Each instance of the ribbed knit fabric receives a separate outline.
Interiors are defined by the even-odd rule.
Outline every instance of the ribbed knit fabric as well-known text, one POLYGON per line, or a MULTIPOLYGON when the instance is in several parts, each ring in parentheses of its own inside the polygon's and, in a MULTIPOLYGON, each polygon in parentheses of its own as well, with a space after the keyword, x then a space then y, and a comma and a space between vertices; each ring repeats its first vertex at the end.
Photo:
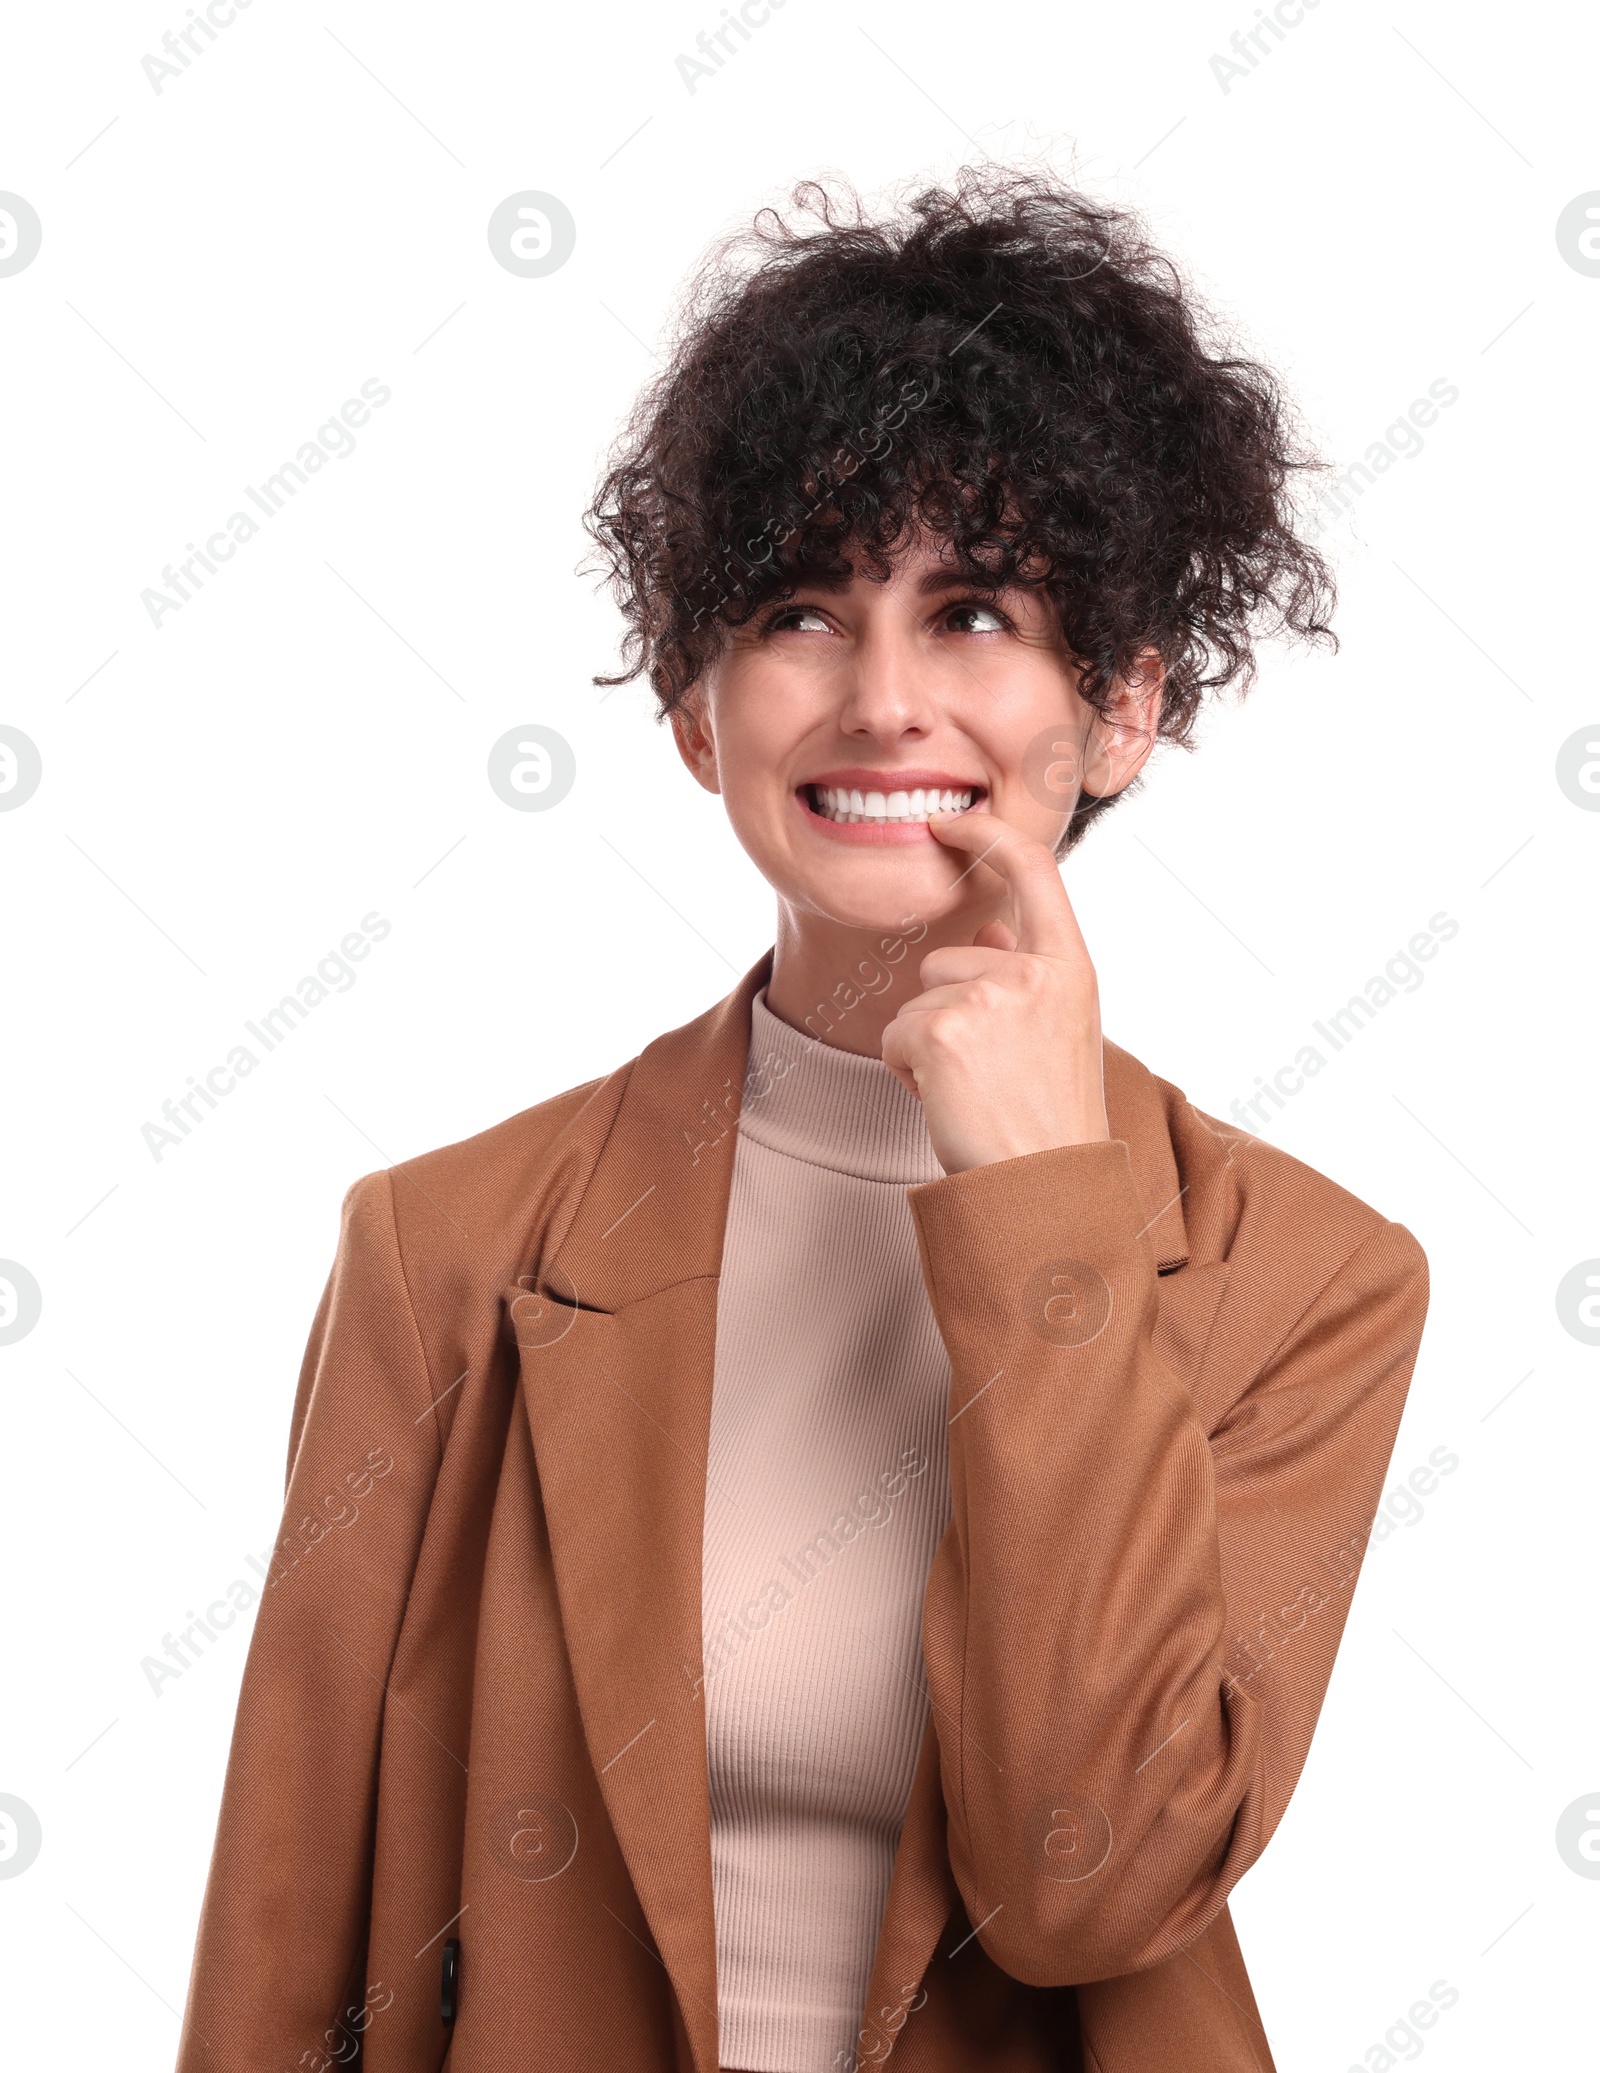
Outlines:
POLYGON ((823 1045, 771 1015, 762 992, 753 1000, 750 1065, 737 1138, 719 1294, 703 1552, 704 1643, 721 2065, 769 2073, 836 2073, 856 2042, 894 1857, 926 1720, 919 1623, 930 1562, 949 1517, 947 1438, 949 1363, 924 1289, 906 1187, 943 1177, 918 1102, 879 1061, 823 1045))

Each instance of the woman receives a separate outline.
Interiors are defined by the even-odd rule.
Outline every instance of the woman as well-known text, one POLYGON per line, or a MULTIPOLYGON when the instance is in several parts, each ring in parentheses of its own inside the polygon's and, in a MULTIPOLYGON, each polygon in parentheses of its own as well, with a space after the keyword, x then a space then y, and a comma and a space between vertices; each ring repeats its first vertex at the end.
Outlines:
POLYGON ((1226 1900, 1279 1821, 1308 1749, 1398 1423, 1426 1307, 1426 1262, 1410 1234, 1288 1156, 1209 1119, 1100 1033, 1094 971, 1056 861, 1135 781, 1157 739, 1186 740, 1204 692, 1249 676, 1256 627, 1326 638, 1327 570, 1293 530, 1294 451, 1271 376, 1209 347, 1203 314, 1134 224, 1038 177, 988 170, 877 224, 811 190, 710 261, 670 365, 627 430, 590 522, 629 626, 628 677, 647 669, 683 757, 778 896, 776 945, 723 1002, 621 1068, 470 1139, 357 1181, 295 1399, 285 1531, 250 1651, 179 2060, 183 2073, 579 2066, 832 2073, 893 2060, 910 2072, 1271 2067, 1226 1900))

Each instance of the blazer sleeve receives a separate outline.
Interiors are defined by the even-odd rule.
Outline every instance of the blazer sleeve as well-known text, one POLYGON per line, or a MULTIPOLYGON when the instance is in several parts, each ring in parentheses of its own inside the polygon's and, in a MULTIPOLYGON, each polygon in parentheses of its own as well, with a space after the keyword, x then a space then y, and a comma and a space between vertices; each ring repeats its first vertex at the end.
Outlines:
POLYGON ((427 1369, 404 1279, 388 1173, 358 1180, 345 1197, 336 1260, 313 1322, 295 1399, 285 1510, 261 1596, 242 1683, 177 2060, 178 2073, 246 2073, 314 2066, 349 2055, 349 2040, 333 2028, 350 2002, 360 2011, 384 1697, 440 1456, 427 1369))
POLYGON ((1272 1835, 1305 1759, 1396 1434, 1427 1307, 1426 1257, 1403 1226, 1376 1220, 1298 1316, 1267 1322, 1220 1428, 1208 1434, 1185 1386, 1154 1350, 1157 1268, 1123 1142, 1070 1146, 963 1172, 909 1191, 927 1286, 952 1363, 951 1524, 929 1576, 923 1636, 954 1874, 979 1941, 998 1966, 1029 1984, 1053 1987, 1112 1977, 1166 1960, 1205 1928, 1272 1835))

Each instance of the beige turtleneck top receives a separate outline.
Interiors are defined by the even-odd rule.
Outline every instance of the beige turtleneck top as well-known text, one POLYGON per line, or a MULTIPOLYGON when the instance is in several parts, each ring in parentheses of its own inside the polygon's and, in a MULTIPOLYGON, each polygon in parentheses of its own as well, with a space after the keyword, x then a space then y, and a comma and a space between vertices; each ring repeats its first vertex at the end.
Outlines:
POLYGON ((704 1654, 721 2065, 766 2073, 835 2073, 856 2041, 898 1839, 927 1717, 919 1628, 929 1566, 950 1514, 947 1456, 949 1364, 924 1287, 906 1187, 943 1177, 919 1104, 880 1061, 821 1044, 770 1014, 763 991, 753 1001, 750 1064, 737 1138, 719 1292, 703 1550, 704 1654))

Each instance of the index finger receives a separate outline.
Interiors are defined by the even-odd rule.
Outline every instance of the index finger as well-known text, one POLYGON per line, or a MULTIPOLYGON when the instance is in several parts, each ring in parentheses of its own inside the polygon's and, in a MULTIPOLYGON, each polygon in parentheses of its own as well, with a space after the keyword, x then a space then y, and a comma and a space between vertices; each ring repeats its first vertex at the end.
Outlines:
POLYGON ((1019 951, 1057 957, 1087 956, 1087 948, 1052 851, 1046 845, 993 814, 974 808, 955 815, 930 817, 929 825, 938 840, 973 855, 971 869, 981 862, 1007 881, 1019 951))

